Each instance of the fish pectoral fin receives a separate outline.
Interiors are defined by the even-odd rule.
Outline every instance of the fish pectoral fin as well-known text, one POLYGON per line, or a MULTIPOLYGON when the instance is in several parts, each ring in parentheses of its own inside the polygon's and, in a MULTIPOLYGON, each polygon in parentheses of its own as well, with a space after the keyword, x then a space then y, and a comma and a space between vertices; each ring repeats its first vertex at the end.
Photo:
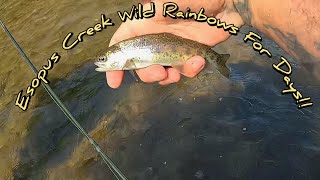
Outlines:
POLYGON ((135 80, 137 82, 141 81, 140 80, 140 79, 137 75, 133 69, 137 69, 136 65, 134 61, 134 59, 131 59, 127 60, 124 66, 124 69, 129 69, 129 71, 132 76, 135 80))
POLYGON ((124 69, 136 69, 137 68, 135 64, 134 59, 129 59, 129 61, 128 59, 124 65, 124 69))
POLYGON ((136 82, 139 82, 140 80, 140 79, 137 74, 136 74, 134 70, 131 70, 129 71, 131 75, 132 75, 136 82))

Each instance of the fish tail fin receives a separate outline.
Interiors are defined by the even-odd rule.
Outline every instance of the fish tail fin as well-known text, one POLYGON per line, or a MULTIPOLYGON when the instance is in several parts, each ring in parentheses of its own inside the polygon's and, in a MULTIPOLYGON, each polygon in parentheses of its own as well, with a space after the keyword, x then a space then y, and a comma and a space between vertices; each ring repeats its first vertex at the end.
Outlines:
POLYGON ((221 74, 227 78, 231 77, 230 76, 230 71, 228 67, 227 68, 226 63, 230 56, 230 54, 219 54, 215 52, 215 51, 210 48, 207 52, 207 60, 209 63, 209 64, 214 66, 221 74))
POLYGON ((219 60, 217 62, 222 65, 225 65, 230 56, 230 54, 220 54, 219 56, 219 60))

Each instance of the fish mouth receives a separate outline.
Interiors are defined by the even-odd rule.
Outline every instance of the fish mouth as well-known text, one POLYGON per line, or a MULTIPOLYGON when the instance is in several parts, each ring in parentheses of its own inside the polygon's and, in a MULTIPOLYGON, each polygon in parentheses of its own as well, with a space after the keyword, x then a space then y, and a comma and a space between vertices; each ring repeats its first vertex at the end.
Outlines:
POLYGON ((108 58, 104 55, 100 55, 102 56, 99 56, 94 64, 97 66, 98 66, 95 70, 99 72, 105 72, 107 68, 107 63, 106 65, 107 59, 108 58))
POLYGON ((98 61, 94 63, 97 67, 98 66, 95 70, 99 72, 105 72, 107 68, 106 66, 106 62, 98 61))

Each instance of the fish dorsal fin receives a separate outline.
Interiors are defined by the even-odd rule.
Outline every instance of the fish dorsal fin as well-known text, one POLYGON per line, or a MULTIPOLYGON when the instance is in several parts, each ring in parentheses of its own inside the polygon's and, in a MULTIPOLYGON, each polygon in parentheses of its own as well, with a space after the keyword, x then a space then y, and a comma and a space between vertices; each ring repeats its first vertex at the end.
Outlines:
POLYGON ((225 65, 230 56, 230 54, 222 54, 218 55, 220 56, 217 61, 217 63, 221 65, 225 65))

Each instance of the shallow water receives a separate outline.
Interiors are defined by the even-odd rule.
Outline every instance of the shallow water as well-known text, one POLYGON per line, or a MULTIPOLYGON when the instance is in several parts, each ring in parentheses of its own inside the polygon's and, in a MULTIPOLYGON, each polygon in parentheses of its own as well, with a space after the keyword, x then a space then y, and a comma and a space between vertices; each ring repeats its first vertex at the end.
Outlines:
MULTIPOLYGON (((37 67, 41 67, 55 50, 61 54, 61 60, 49 73, 50 85, 80 123, 94 138, 129 179, 292 179, 320 179, 320 154, 319 93, 320 82, 290 57, 290 62, 294 65, 292 79, 296 87, 307 96, 311 96, 315 106, 299 110, 290 95, 281 95, 281 91, 286 88, 281 75, 272 69, 272 63, 278 63, 281 55, 288 56, 271 41, 264 37, 263 43, 274 55, 272 59, 261 56, 248 44, 243 43, 244 34, 251 28, 243 27, 242 33, 215 47, 216 52, 232 54, 227 64, 231 71, 231 78, 227 79, 217 73, 209 74, 201 73, 197 78, 189 79, 185 78, 179 83, 168 86, 160 86, 156 84, 135 83, 132 77, 127 74, 123 86, 116 91, 106 87, 104 74, 94 71, 93 58, 103 52, 117 26, 113 27, 93 36, 70 51, 61 51, 61 41, 68 32, 79 32, 96 23, 102 13, 111 18, 119 26, 116 11, 130 8, 136 2, 120 1, 102 1, 98 2, 84 1, 70 1, 58 4, 51 0, 45 3, 40 1, 21 2, 17 1, 4 2, 0 15, 17 40, 37 67)), ((0 52, 1 56, 0 89, 0 179, 115 179, 110 171, 87 141, 68 120, 40 86, 36 92, 28 111, 23 112, 13 104, 17 94, 21 89, 25 90, 34 76, 30 69, 4 33, 0 30, 0 52)))

